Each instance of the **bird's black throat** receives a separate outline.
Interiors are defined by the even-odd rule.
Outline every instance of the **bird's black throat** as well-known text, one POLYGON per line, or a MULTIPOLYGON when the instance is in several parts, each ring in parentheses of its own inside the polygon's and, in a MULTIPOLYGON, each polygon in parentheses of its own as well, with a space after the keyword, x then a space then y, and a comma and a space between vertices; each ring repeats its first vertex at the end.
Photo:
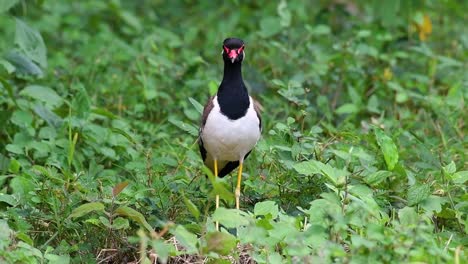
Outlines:
POLYGON ((237 120, 245 115, 249 107, 250 102, 248 92, 243 81, 242 75, 241 62, 232 63, 229 61, 225 61, 224 72, 223 79, 219 87, 217 94, 218 103, 220 107, 221 113, 228 117, 229 119, 233 120, 237 120))

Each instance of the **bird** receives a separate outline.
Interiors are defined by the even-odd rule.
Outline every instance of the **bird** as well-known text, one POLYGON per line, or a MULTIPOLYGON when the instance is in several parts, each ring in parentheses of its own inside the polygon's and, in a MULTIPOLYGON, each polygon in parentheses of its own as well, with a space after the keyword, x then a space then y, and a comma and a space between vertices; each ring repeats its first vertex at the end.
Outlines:
MULTIPOLYGON (((260 104, 251 97, 243 80, 242 73, 242 63, 245 57, 245 45, 244 41, 238 38, 227 38, 223 41, 222 50, 222 56, 224 63, 224 69, 223 78, 218 88, 216 95, 210 97, 203 110, 202 115, 198 141, 200 153, 204 163, 213 173, 215 177, 224 177, 238 167, 237 182, 235 191, 236 205, 236 209, 240 208, 239 202, 243 165, 244 161, 254 148, 261 136, 262 124, 260 113, 260 104)), ((216 208, 219 208, 219 195, 216 195, 216 208)), ((218 223, 216 223, 216 229, 218 229, 218 223)))

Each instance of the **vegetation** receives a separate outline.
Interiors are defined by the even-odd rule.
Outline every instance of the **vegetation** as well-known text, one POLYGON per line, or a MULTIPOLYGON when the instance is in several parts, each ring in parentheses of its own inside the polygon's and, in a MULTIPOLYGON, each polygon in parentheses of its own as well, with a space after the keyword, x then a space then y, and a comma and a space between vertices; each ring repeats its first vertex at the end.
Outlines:
POLYGON ((0 263, 91 263, 140 261, 145 263, 186 261, 284 263, 459 263, 468 260, 467 113, 465 103, 468 97, 468 35, 466 24, 467 1, 444 0, 318 1, 241 2, 179 1, 48 1, 2 0, 0 6, 0 263), (227 36, 242 37, 247 43, 244 76, 252 95, 263 104, 263 138, 246 161, 240 211, 233 209, 234 176, 215 181, 203 166, 196 143, 201 109, 209 95, 215 93, 222 75, 221 42, 227 36), (221 193, 222 207, 214 211, 214 194, 221 193), (219 221, 223 229, 215 233, 214 221, 219 221))

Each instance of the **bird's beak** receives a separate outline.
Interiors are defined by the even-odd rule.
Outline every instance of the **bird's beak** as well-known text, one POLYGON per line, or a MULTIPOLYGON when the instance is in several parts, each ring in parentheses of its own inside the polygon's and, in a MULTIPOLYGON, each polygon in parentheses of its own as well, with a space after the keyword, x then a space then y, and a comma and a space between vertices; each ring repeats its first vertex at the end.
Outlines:
POLYGON ((233 49, 229 51, 228 56, 232 63, 234 63, 238 56, 239 55, 238 50, 234 49, 233 49))

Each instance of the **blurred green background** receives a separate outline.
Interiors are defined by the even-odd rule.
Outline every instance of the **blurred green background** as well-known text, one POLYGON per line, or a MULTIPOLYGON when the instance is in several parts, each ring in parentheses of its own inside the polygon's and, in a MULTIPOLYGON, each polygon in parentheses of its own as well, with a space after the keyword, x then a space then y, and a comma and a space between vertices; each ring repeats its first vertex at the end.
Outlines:
POLYGON ((156 254, 161 262, 201 261, 257 263, 378 263, 461 263, 466 257, 468 223, 466 105, 468 94, 467 58, 468 54, 467 1, 444 0, 306 1, 50 1, 2 0, 0 8, 0 263, 89 263, 142 261, 150 264, 156 254), (227 208, 233 208, 233 177, 214 182, 206 178, 196 144, 201 107, 209 96, 215 93, 222 76, 221 42, 231 36, 243 38, 247 45, 243 74, 250 93, 263 104, 263 137, 246 163, 242 193, 243 214, 227 208), (223 208, 214 212, 214 187, 223 197, 223 208), (217 220, 231 232, 214 232, 213 220, 217 220))

